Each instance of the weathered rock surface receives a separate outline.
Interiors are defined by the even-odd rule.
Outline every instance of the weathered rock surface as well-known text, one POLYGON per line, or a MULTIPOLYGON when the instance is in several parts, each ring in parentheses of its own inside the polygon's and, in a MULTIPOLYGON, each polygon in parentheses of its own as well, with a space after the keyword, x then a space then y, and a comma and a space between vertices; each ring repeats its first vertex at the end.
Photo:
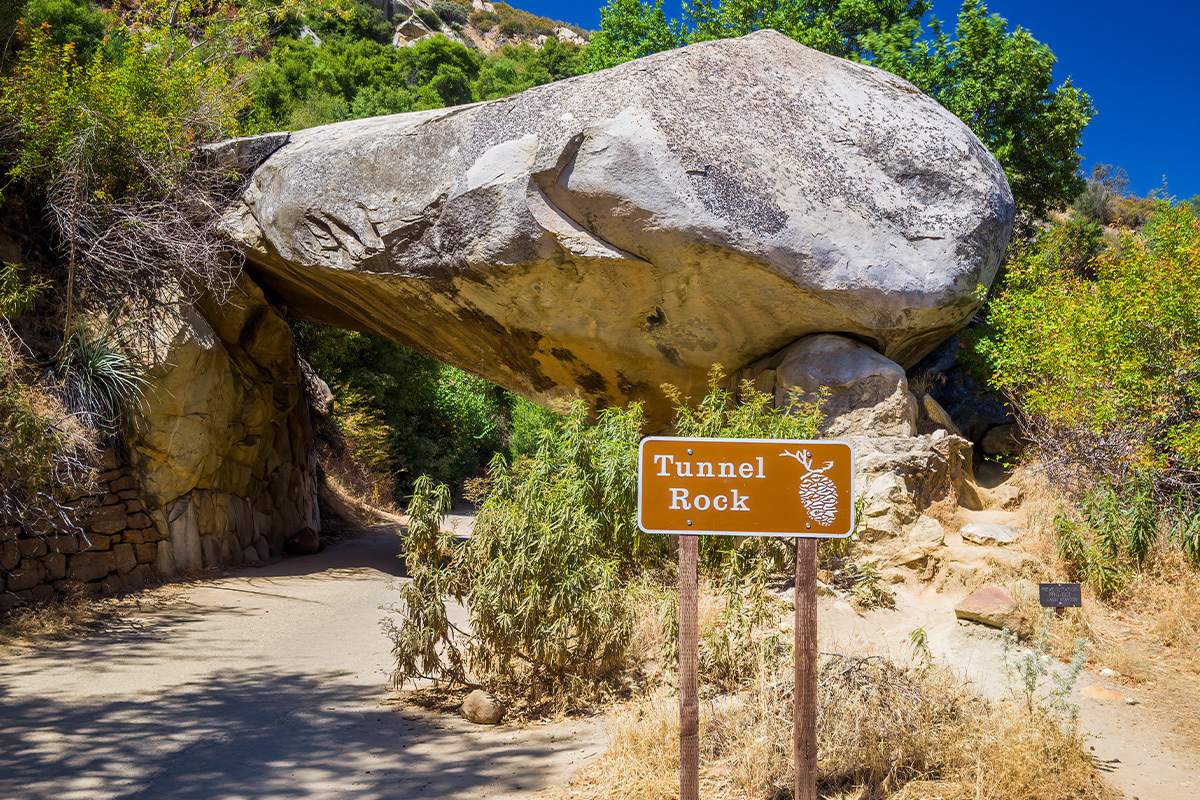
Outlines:
POLYGON ((1028 624, 1021 612, 1017 601, 1007 589, 997 586, 988 586, 972 593, 957 604, 955 608, 956 618, 976 622, 996 628, 1006 628, 1021 635, 1025 635, 1028 624))
POLYGON ((931 395, 927 394, 921 398, 921 408, 931 423, 952 435, 964 438, 962 433, 950 416, 931 395))
POLYGON ((247 546, 267 554, 282 554, 285 542, 304 529, 319 530, 313 438, 300 370, 286 321, 251 280, 243 279, 226 303, 184 309, 170 330, 162 330, 163 350, 150 375, 153 387, 140 406, 130 445, 132 464, 140 480, 142 512, 164 536, 153 566, 162 575, 241 562, 247 546))
POLYGON ((492 695, 480 689, 475 689, 467 695, 462 705, 462 714, 468 720, 477 724, 497 724, 502 718, 505 712, 505 706, 501 701, 492 695))
POLYGON ((1001 524, 977 523, 969 523, 961 528, 961 536, 965 541, 980 545, 1004 546, 1015 543, 1023 533, 1023 529, 1016 526, 1001 524))
POLYGON ((859 435, 892 436, 908 437, 914 434, 916 419, 916 400, 910 393, 903 368, 864 344, 840 335, 823 334, 807 337, 786 348, 777 356, 767 361, 775 368, 776 405, 783 408, 792 396, 800 403, 816 402, 822 389, 828 393, 820 407, 823 417, 821 432, 831 438, 859 435))
POLYGON ((978 305, 977 286, 991 283, 1011 231, 1013 203, 1002 169, 963 123, 895 76, 812 51, 775 32, 762 31, 743 38, 698 44, 483 104, 343 123, 296 132, 255 171, 245 197, 226 222, 256 276, 287 303, 289 314, 389 337, 544 403, 570 394, 602 406, 644 399, 651 422, 665 423, 671 412, 659 385, 667 381, 698 398, 711 363, 736 370, 810 334, 835 331, 852 335, 906 367, 967 321, 978 305))

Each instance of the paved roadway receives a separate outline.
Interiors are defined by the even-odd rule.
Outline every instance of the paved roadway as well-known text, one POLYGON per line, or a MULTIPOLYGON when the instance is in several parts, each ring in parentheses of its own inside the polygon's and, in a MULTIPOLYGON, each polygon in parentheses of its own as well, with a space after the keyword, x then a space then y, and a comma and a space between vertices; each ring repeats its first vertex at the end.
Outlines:
POLYGON ((31 650, 0 653, 0 797, 4 800, 206 799, 295 798, 515 798, 564 781, 583 761, 603 750, 604 735, 598 723, 578 721, 522 728, 474 726, 457 717, 415 712, 388 701, 389 641, 380 629, 381 605, 397 599, 388 584, 402 577, 394 526, 336 543, 317 556, 289 559, 185 587, 182 596, 126 618, 100 633, 31 650))

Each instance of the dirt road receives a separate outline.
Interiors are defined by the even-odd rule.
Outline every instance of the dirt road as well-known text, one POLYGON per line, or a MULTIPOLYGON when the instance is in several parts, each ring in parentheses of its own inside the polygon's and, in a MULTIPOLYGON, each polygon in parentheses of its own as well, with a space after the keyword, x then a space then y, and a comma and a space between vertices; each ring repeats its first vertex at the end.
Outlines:
POLYGON ((389 641, 380 630, 380 605, 396 599, 387 583, 400 579, 399 540, 392 526, 338 542, 317 556, 295 558, 184 587, 180 597, 124 619, 97 634, 40 648, 0 653, 0 798, 7 800, 102 800, 109 798, 236 800, 243 798, 519 798, 561 781, 603 748, 604 734, 597 722, 490 728, 388 704, 389 641))

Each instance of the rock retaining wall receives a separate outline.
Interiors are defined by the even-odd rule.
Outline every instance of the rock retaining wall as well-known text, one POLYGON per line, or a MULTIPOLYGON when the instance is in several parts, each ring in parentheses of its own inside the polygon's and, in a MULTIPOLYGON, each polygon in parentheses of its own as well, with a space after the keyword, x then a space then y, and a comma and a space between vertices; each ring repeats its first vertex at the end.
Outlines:
POLYGON ((244 277, 226 302, 186 309, 160 333, 161 349, 150 372, 151 382, 127 434, 128 460, 106 451, 93 494, 63 501, 75 529, 47 532, 31 525, 0 525, 0 613, 24 602, 51 600, 76 591, 112 594, 142 586, 150 580, 222 565, 261 562, 282 553, 287 542, 298 535, 313 538, 320 529, 313 436, 301 373, 286 320, 253 282, 244 277))
POLYGON ((79 591, 108 594, 142 586, 155 577, 154 565, 165 532, 156 528, 143 503, 138 480, 129 466, 120 464, 110 450, 104 456, 101 473, 96 477, 96 493, 66 501, 65 505, 78 527, 75 532, 60 531, 46 536, 16 525, 0 527, 0 612, 25 602, 49 600, 79 591))

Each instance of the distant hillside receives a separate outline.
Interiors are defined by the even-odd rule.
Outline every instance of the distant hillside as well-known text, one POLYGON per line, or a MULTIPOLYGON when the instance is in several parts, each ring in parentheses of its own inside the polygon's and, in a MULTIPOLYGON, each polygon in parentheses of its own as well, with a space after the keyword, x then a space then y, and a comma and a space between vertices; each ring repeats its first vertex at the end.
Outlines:
POLYGON ((526 42, 536 47, 541 47, 549 36, 555 36, 559 41, 581 46, 587 42, 589 32, 576 25, 535 15, 501 2, 494 3, 474 0, 368 0, 370 4, 382 11, 394 28, 393 45, 406 46, 439 33, 486 55, 497 53, 505 45, 526 42))

